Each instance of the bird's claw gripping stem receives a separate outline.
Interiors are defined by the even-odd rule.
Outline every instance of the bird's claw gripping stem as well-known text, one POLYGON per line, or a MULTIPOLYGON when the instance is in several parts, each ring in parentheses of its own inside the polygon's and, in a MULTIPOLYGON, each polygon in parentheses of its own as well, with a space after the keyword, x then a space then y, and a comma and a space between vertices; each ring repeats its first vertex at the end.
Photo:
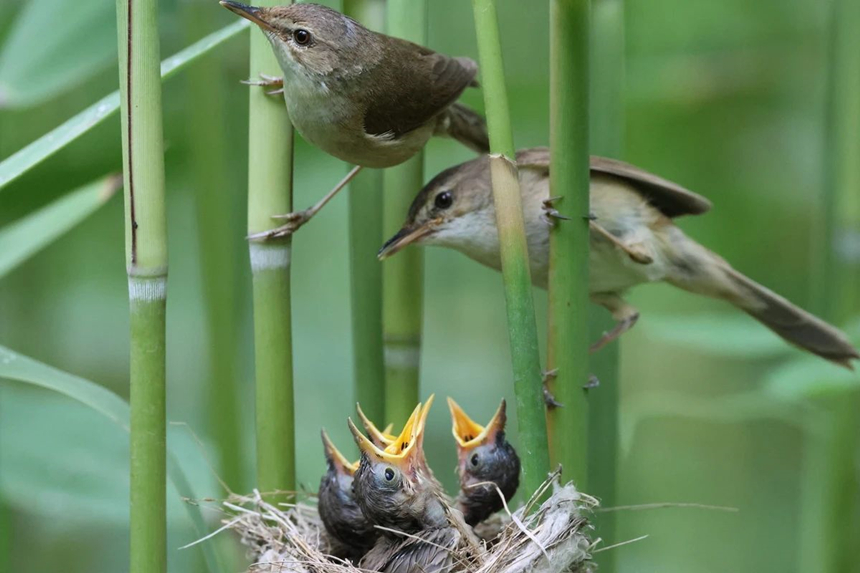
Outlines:
POLYGON ((555 221, 560 220, 570 220, 570 217, 562 215, 553 205, 564 198, 561 196, 554 196, 547 199, 542 202, 542 209, 544 212, 541 219, 551 227, 555 225, 555 221))
POLYGON ((283 84, 284 86, 284 81, 282 77, 272 76, 260 73, 260 80, 242 80, 242 83, 246 85, 263 87, 268 88, 276 88, 265 93, 268 95, 273 95, 282 94, 284 91, 283 84))

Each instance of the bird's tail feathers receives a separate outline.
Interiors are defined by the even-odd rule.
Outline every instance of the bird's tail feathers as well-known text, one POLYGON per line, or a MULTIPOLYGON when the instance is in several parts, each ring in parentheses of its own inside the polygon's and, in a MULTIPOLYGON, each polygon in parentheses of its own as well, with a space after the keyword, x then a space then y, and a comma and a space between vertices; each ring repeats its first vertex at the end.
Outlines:
POLYGON ((669 257, 669 272, 667 281, 685 290, 730 302, 760 322, 788 342, 841 366, 853 369, 852 360, 860 358, 857 350, 841 331, 737 271, 719 256, 685 236, 681 240, 675 242, 677 255, 669 257))
POLYGON ((485 118, 473 110, 462 104, 455 102, 440 115, 437 123, 436 134, 451 137, 480 154, 489 153, 489 140, 486 122, 485 118))

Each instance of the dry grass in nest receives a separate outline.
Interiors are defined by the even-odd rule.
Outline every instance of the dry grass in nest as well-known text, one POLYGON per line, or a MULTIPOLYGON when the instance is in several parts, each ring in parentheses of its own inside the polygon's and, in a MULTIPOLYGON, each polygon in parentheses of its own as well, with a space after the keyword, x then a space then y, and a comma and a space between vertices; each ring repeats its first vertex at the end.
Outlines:
MULTIPOLYGON (((598 505, 596 500, 576 490, 573 484, 561 485, 555 472, 527 505, 488 524, 492 532, 489 541, 483 541, 477 551, 472 548, 452 550, 451 573, 560 573, 564 571, 580 573, 592 570, 591 554, 595 544, 590 538, 591 527, 586 516, 598 505), (553 492, 534 512, 528 512, 550 488, 553 492)), ((248 573, 355 573, 363 571, 349 562, 330 556, 338 550, 333 547, 319 518, 314 500, 281 506, 271 505, 256 492, 250 496, 235 496, 223 504, 231 517, 223 519, 224 527, 238 533, 243 544, 247 546, 254 562, 248 573)))

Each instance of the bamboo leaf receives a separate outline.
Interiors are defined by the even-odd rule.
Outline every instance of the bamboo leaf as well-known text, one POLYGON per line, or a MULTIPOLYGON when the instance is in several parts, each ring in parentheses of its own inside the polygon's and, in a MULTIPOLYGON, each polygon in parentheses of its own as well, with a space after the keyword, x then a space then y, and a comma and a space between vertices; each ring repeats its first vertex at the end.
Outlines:
MULTIPOLYGON (((113 392, 90 381, 52 367, 0 345, 0 380, 4 379, 16 381, 52 390, 75 400, 102 414, 127 431, 130 424, 130 412, 128 403, 113 392)), ((178 461, 179 458, 168 452, 168 476, 182 499, 192 500, 196 499, 189 482, 178 461)), ((208 531, 198 507, 190 503, 184 503, 185 507, 196 533, 202 537, 208 531)), ((209 571, 214 572, 221 570, 211 544, 199 544, 206 560, 209 571)))
POLYGON ((122 179, 115 176, 108 176, 75 190, 37 211, 0 229, 0 277, 2 277, 81 222, 105 203, 121 187, 122 179))
MULTIPOLYGON (((56 128, 7 158, 0 165, 0 190, 89 131, 117 113, 120 103, 118 90, 103 98, 56 128)), ((161 65, 162 80, 170 78, 190 64, 248 28, 249 22, 242 20, 213 33, 163 61, 161 65)))
POLYGON ((54 97, 74 86, 84 82, 116 59, 115 18, 112 4, 103 0, 31 0, 22 11, 12 28, 0 54, 0 107, 27 107, 36 105, 49 98, 54 97))

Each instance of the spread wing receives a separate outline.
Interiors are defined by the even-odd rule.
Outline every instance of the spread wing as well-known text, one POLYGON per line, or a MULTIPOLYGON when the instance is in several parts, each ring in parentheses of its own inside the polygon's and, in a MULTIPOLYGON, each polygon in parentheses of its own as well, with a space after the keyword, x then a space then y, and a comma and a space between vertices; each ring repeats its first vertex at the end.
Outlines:
POLYGON ((477 64, 469 58, 453 58, 406 41, 393 39, 387 46, 387 52, 380 64, 379 73, 382 78, 373 86, 369 86, 370 99, 364 118, 365 132, 374 135, 387 135, 396 138, 422 125, 453 103, 467 87, 476 85, 477 64), (385 90, 374 89, 379 85, 387 86, 385 90))
MULTIPOLYGON (((712 206, 709 200, 674 183, 628 164, 614 159, 592 156, 590 164, 592 174, 597 173, 607 174, 623 180, 635 187, 650 203, 668 217, 672 218, 689 214, 695 215, 707 212, 712 206)), ((522 167, 549 170, 550 155, 548 148, 532 148, 517 153, 517 163, 522 167)))

